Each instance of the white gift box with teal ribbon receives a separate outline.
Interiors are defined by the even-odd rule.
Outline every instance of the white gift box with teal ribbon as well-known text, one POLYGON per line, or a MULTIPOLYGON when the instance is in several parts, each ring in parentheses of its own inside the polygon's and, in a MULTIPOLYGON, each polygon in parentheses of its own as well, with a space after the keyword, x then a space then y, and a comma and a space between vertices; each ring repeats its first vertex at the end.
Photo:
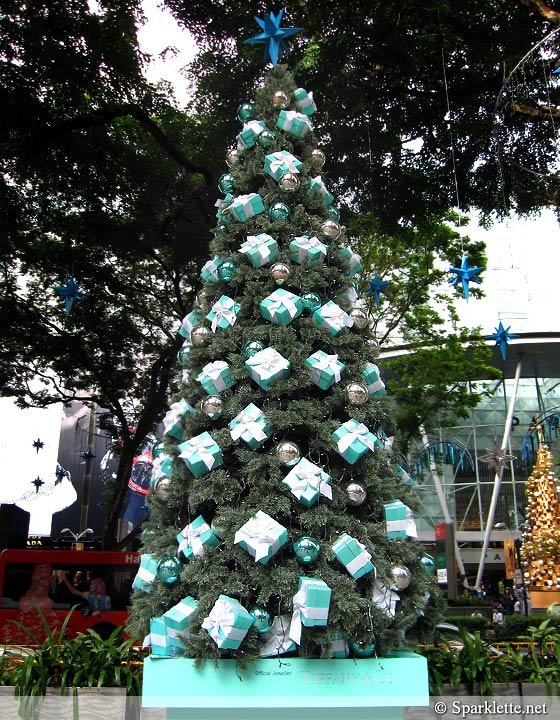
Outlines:
POLYGON ((240 308, 240 304, 236 302, 231 298, 223 294, 213 306, 205 318, 211 322, 211 330, 215 333, 218 328, 225 329, 232 327, 235 323, 237 319, 237 314, 240 308))
POLYGON ((185 316, 183 320, 180 328, 178 332, 183 337, 188 340, 190 340, 192 329, 197 326, 201 324, 202 320, 202 316, 198 310, 193 310, 185 316))
POLYGON ((203 556, 207 550, 220 546, 220 540, 217 534, 206 522, 202 516, 198 516, 194 521, 183 528, 181 532, 176 535, 178 546, 177 554, 188 560, 203 556))
POLYGON ((289 245, 291 253, 289 258, 294 262, 301 265, 305 264, 310 265, 319 262, 323 262, 326 258, 328 247, 315 236, 302 235, 294 238, 289 245))
POLYGON ((184 646, 180 639, 171 631, 168 628, 163 617, 150 618, 150 633, 144 640, 143 646, 151 645, 151 654, 158 657, 174 657, 183 655, 184 646))
POLYGON ((171 436, 178 440, 182 440, 183 429, 181 419, 188 414, 196 414, 197 411, 193 408, 187 400, 183 398, 171 405, 163 420, 163 434, 171 436))
POLYGON ((252 217, 264 212, 264 206, 262 198, 258 193, 251 193, 244 195, 240 195, 234 198, 226 211, 237 220, 241 222, 244 222, 252 217))
POLYGON ((346 569, 353 578, 357 579, 375 570, 374 566, 371 562, 372 556, 361 542, 346 533, 342 533, 336 541, 332 545, 332 550, 340 562, 344 565, 346 569))
POLYGON ((223 464, 223 460, 220 447, 213 439, 209 433, 205 431, 189 440, 178 445, 178 449, 181 451, 179 456, 185 463, 195 478, 197 478, 223 464))
POLYGON ((399 500, 395 500, 390 502, 384 503, 384 509, 386 522, 387 534, 390 539, 394 539, 400 537, 404 538, 408 537, 413 538, 417 538, 417 530, 415 521, 411 509, 399 500))
POLYGON ((173 631, 188 634, 189 626, 193 615, 195 614, 198 607, 198 603, 192 596, 187 596, 174 606, 164 613, 162 617, 167 628, 173 631))
POLYGON ((339 632, 336 637, 331 644, 331 657, 340 659, 348 657, 349 653, 349 647, 347 639, 339 632))
POLYGON ((245 363, 246 368, 250 377, 263 389, 268 391, 273 383, 289 377, 291 365, 289 361, 273 348, 266 348, 250 357, 245 363))
POLYGON ((372 597, 372 603, 386 614, 389 618, 395 618, 397 602, 400 600, 400 596, 393 590, 381 582, 377 581, 374 586, 372 597))
POLYGON ((329 301, 313 313, 313 320, 316 325, 328 329, 329 334, 332 338, 337 335, 345 328, 349 328, 353 326, 354 322, 353 318, 349 315, 337 304, 333 301, 329 301))
POLYGON ((401 480, 405 485, 413 486, 415 484, 414 480, 406 470, 401 466, 397 464, 395 467, 395 471, 401 480))
POLYGON ((256 449, 265 443, 272 433, 272 427, 262 411, 254 404, 250 402, 229 424, 230 434, 233 440, 243 440, 252 449, 256 449))
POLYGON ((289 637, 290 615, 283 615, 281 616, 275 616, 269 630, 261 634, 260 639, 263 644, 259 652, 260 657, 276 657, 293 651, 297 649, 296 645, 289 637))
POLYGON ((303 457, 290 471, 282 481, 289 486, 293 495, 306 507, 311 507, 319 498, 321 495, 332 501, 332 489, 330 485, 331 477, 321 468, 303 457))
POLYGON ((259 305, 262 316, 274 324, 279 325, 287 325, 294 319, 298 317, 303 313, 304 307, 304 303, 301 297, 290 292, 280 288, 261 301, 259 305))
POLYGON ((135 577, 132 585, 133 589, 137 589, 148 593, 152 591, 152 587, 157 575, 158 560, 154 554, 141 554, 140 559, 140 566, 135 577))
POLYGON ((350 464, 354 464, 364 455, 369 451, 374 451, 376 447, 380 447, 383 445, 376 436, 370 432, 366 425, 352 418, 340 426, 332 435, 332 439, 336 442, 336 451, 350 464))
POLYGON ((200 383, 207 394, 213 396, 218 395, 235 385, 235 381, 231 375, 228 363, 224 361, 215 361, 205 365, 197 377, 197 381, 200 383))
POLYGON ((246 149, 254 147, 256 139, 261 132, 267 128, 263 121, 258 121, 252 120, 244 123, 242 131, 237 135, 237 150, 241 152, 246 149))
POLYGON ((224 595, 220 595, 209 614, 202 623, 201 628, 206 631, 219 649, 238 649, 254 622, 253 616, 235 599, 224 595))
POLYGON ((266 233, 259 233, 261 234, 248 236, 246 241, 242 243, 239 252, 246 255, 253 266, 257 268, 265 266, 275 260, 279 253, 278 243, 273 237, 266 233))
POLYGON ((338 354, 330 355, 321 350, 314 353, 304 361, 305 366, 311 370, 311 382, 324 390, 326 390, 336 383, 340 382, 342 372, 345 368, 345 364, 338 360, 338 354))
POLYGON ((331 590, 323 580, 301 576, 299 580, 298 590, 293 599, 293 613, 290 628, 289 636, 295 643, 300 644, 301 640, 302 625, 307 627, 320 626, 327 626, 331 596, 331 590))
POLYGON ((309 134, 312 131, 313 127, 307 115, 296 111, 288 110, 281 110, 277 120, 277 127, 298 137, 302 138, 309 134))
POLYGON ((259 510, 235 533, 234 544, 238 544, 253 557, 255 561, 265 565, 287 542, 287 529, 264 512, 259 510))
POLYGON ((341 249, 340 254, 344 259, 348 261, 349 267, 347 274, 350 276, 354 276, 363 270, 362 260, 361 256, 353 251, 351 247, 348 246, 341 249))
POLYGON ((320 175, 318 175, 310 180, 309 187, 307 191, 307 195, 311 195, 316 192, 322 199, 324 206, 328 207, 332 205, 334 198, 332 194, 328 191, 322 178, 320 175))
POLYGON ((313 98, 313 92, 308 92, 302 88, 298 88, 293 93, 295 108, 300 112, 308 116, 312 115, 316 112, 317 108, 313 98))
POLYGON ((264 165, 264 171, 278 182, 282 176, 288 173, 297 174, 302 170, 303 163, 290 153, 286 151, 279 151, 265 156, 264 165))
POLYGON ((381 397, 386 395, 386 391, 385 386, 380 377, 378 366, 373 363, 368 362, 362 373, 367 385, 369 397, 381 397))
POLYGON ((220 279, 218 273, 218 269, 224 260, 220 257, 215 257, 212 259, 207 261, 202 268, 201 273, 201 277, 202 281, 216 282, 220 279))

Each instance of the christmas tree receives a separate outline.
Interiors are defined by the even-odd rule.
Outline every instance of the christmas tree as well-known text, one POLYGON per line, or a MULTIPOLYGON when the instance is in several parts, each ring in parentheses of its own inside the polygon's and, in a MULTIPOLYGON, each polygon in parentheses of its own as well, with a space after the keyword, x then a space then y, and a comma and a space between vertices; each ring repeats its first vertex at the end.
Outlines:
POLYGON ((292 653, 304 657, 363 657, 387 652, 429 637, 441 609, 431 558, 417 542, 413 514, 416 501, 405 472, 394 462, 388 437, 394 433, 392 414, 375 358, 366 305, 359 299, 354 282, 362 269, 321 173, 326 159, 313 134, 312 117, 317 109, 311 92, 297 86, 287 67, 275 64, 279 48, 267 40, 268 25, 260 20, 273 64, 253 101, 239 105, 240 133, 225 158, 229 169, 218 181, 222 194, 209 259, 202 269, 203 288, 180 330, 186 341, 180 360, 184 368, 176 397, 165 419, 164 447, 156 446, 150 521, 143 535, 142 565, 136 579, 129 630, 136 638, 149 634, 153 655, 237 659, 240 663, 292 653))
MULTIPOLYGON (((546 445, 540 443, 537 453, 536 463, 526 485, 526 493, 528 501, 526 516, 527 528, 524 532, 520 551, 525 581, 530 590, 533 605, 542 606, 536 599, 535 592, 544 591, 549 592, 560 590, 560 568, 558 564, 560 557, 560 503, 557 482, 553 467, 553 455, 546 445)), ((556 599, 549 594, 542 600, 546 606, 556 599)))

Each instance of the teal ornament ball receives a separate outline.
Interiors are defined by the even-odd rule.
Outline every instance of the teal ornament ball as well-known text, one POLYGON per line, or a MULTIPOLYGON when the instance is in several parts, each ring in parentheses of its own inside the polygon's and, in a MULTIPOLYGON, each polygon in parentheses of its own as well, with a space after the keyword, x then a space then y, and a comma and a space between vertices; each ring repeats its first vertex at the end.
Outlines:
POLYGON ((429 554, 424 554, 420 559, 420 563, 426 572, 430 574, 435 574, 435 562, 434 557, 429 554))
POLYGON ((178 558, 169 556, 170 557, 165 557, 160 560, 157 567, 157 576, 164 584, 171 585, 177 582, 180 576, 181 568, 181 563, 178 558))
POLYGON ((340 211, 336 208, 334 206, 330 206, 327 210, 328 218, 336 222, 340 221, 340 211))
POLYGON ((259 352, 265 349, 264 344, 257 340, 252 340, 245 343, 242 348, 242 354, 245 360, 247 360, 254 355, 259 352))
POLYGON ((162 455, 165 451, 164 446, 164 442, 161 440, 159 440, 153 445, 152 450, 152 455, 154 459, 156 459, 162 455))
POLYGON ((375 643, 371 641, 369 642, 360 642, 353 639, 348 640, 349 647, 352 651, 355 657, 369 657, 374 654, 375 650, 375 643))
POLYGON ((258 134, 256 138, 256 143, 261 149, 267 150, 271 148, 274 144, 276 140, 276 136, 275 133, 269 130, 264 130, 258 134))
POLYGON ((305 309, 308 310, 312 314, 321 307, 321 300, 318 294, 311 292, 307 292, 309 293, 305 293, 301 296, 305 309))
POLYGON ((267 632, 271 628, 272 624, 272 618, 270 614, 263 606, 256 605, 248 611, 250 612, 254 619, 254 626, 257 631, 261 633, 267 632))
POLYGON ((290 216, 290 208, 285 203, 279 202, 274 202, 270 207, 268 213, 269 217, 271 221, 283 221, 287 220, 290 216))
POLYGON ((218 276, 223 282, 228 283, 231 281, 234 274, 237 269, 237 266, 234 262, 225 260, 227 261, 222 262, 218 268, 217 271, 218 276))
POLYGON ((237 117, 239 121, 245 123, 252 119, 254 114, 254 107, 252 103, 242 103, 238 108, 237 113, 237 117))
POLYGON ((310 536, 303 536, 294 542, 293 547, 296 558, 299 563, 306 565, 314 563, 318 558, 320 551, 320 544, 310 536))
POLYGON ((177 354, 177 358, 178 362, 181 367, 186 367, 189 358, 190 348, 191 348, 190 343, 185 345, 179 350, 177 354))
POLYGON ((234 192, 234 178, 233 174, 229 173, 225 173, 218 179, 218 189, 225 195, 229 194, 234 192))

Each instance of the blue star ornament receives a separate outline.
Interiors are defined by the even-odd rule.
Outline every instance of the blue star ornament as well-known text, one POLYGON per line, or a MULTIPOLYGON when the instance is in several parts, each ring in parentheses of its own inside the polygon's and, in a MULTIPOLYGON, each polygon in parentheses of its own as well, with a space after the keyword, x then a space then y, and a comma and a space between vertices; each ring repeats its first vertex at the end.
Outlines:
POLYGON ((66 315, 68 316, 71 310, 74 299, 75 300, 83 299, 86 295, 79 291, 80 286, 75 281, 73 277, 70 277, 67 281, 65 285, 55 287, 55 291, 65 299, 66 303, 66 315))
POLYGON ((268 15, 265 13, 263 19, 259 18, 255 16, 254 19, 263 31, 251 38, 244 41, 247 44, 266 44, 265 57, 269 56, 274 67, 278 62, 279 57, 285 48, 284 41, 289 37, 304 29, 299 27, 289 28, 282 28, 280 26, 285 9, 281 9, 276 16, 272 11, 268 15))
POLYGON ((502 356, 505 361, 506 357, 507 349, 508 342, 512 339, 519 337, 519 335, 515 334, 509 334, 510 326, 505 329, 501 321, 500 321, 495 333, 491 335, 486 336, 486 339, 495 340, 496 346, 499 346, 502 356))
POLYGON ((373 295, 375 299, 376 306, 379 307, 380 303, 380 293, 386 294, 386 287, 390 285, 390 281, 382 281, 377 273, 373 279, 368 281, 369 285, 365 292, 367 296, 368 295, 373 295))
POLYGON ((39 438, 33 442, 32 446, 36 449, 38 455, 39 450, 43 448, 44 446, 44 442, 39 439, 41 438, 39 438))
POLYGON ((463 292, 467 302, 469 298, 469 282, 481 283, 481 279, 475 276, 485 268, 481 267, 475 267, 469 268, 467 256, 465 253, 462 257, 461 265, 459 268, 451 266, 449 271, 456 276, 448 280, 451 285, 457 285, 460 280, 463 287, 463 292))

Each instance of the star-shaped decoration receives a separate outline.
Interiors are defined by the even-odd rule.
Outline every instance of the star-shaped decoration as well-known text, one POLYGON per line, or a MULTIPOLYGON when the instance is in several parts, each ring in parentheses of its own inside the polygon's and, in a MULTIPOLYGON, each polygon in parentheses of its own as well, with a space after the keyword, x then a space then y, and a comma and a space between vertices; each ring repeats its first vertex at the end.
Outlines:
POLYGON ((55 291, 65 299, 66 303, 66 315, 68 316, 72 307, 73 301, 82 299, 86 296, 79 290, 80 286, 75 281, 73 277, 70 277, 67 281, 65 285, 55 287, 55 291))
POLYGON ((32 484, 35 485, 36 491, 36 493, 38 493, 40 489, 41 486, 45 484, 43 480, 42 480, 38 475, 36 479, 32 481, 32 484))
POLYGON ((373 295, 375 299, 376 306, 379 307, 380 303, 380 293, 386 294, 386 289, 389 284, 390 286, 390 281, 382 281, 379 276, 379 274, 376 274, 373 279, 368 281, 369 285, 365 292, 367 296, 368 295, 373 295))
POLYGON ((265 57, 269 56, 274 67, 277 63, 280 55, 285 48, 284 41, 289 37, 304 29, 299 27, 285 28, 280 27, 280 26, 285 9, 281 9, 276 16, 272 11, 268 15, 265 13, 263 19, 254 16, 254 19, 263 31, 251 38, 244 41, 247 44, 266 44, 265 57))
POLYGON ((62 481, 65 477, 69 477, 69 472, 63 468, 58 464, 55 472, 56 478, 55 482, 55 486, 61 483, 62 481))
POLYGON ((32 445, 36 450, 36 451, 38 455, 39 450, 43 448, 44 446, 44 442, 39 439, 41 438, 38 438, 38 439, 34 441, 32 445))
POLYGON ((80 455, 86 464, 90 462, 96 457, 95 455, 89 447, 87 450, 83 451, 80 455))
POLYGON ((486 339, 495 340, 495 344, 500 347, 501 354, 504 360, 506 359, 507 348, 508 342, 512 339, 519 337, 519 335, 515 334, 509 334, 510 326, 505 329, 501 321, 500 321, 495 333, 491 335, 486 336, 486 339))
POLYGON ((449 270, 452 273, 456 276, 448 280, 451 285, 457 285, 460 280, 463 287, 463 292, 467 302, 469 298, 469 282, 481 283, 481 279, 475 276, 485 268, 481 267, 475 267, 469 268, 468 263, 467 255, 463 253, 461 265, 459 268, 451 266, 449 270))
POLYGON ((508 462, 515 459, 515 456, 507 453, 502 448, 498 446, 496 438, 494 440, 493 447, 488 449, 485 455, 481 455, 478 459, 482 462, 487 463, 491 469, 493 469, 495 473, 499 473, 501 468, 508 462))

